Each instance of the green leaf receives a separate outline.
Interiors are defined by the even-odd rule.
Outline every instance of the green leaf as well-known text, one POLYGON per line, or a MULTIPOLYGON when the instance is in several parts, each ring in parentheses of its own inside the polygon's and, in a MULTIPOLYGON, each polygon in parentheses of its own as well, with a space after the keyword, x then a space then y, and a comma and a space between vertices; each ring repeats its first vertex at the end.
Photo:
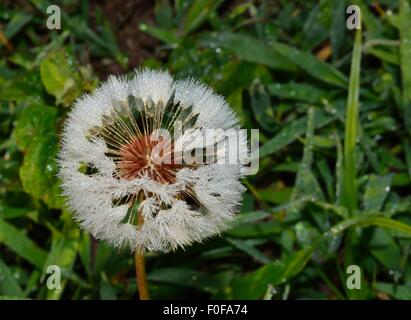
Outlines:
POLYGON ((103 300, 117 300, 116 292, 114 288, 110 283, 105 273, 102 273, 101 275, 100 288, 100 299, 103 300))
POLYGON ((0 77, 0 97, 5 100, 27 103, 31 105, 43 105, 43 92, 44 90, 41 81, 40 76, 38 72, 33 71, 31 72, 27 72, 23 74, 18 74, 14 77, 6 79, 0 77))
POLYGON ((334 134, 336 143, 336 147, 337 157, 335 168, 336 183, 335 188, 336 192, 335 194, 336 202, 337 206, 342 204, 343 182, 344 169, 343 166, 343 149, 340 137, 339 136, 337 131, 335 131, 334 134))
POLYGON ((107 20, 106 21, 101 14, 96 22, 99 26, 99 33, 94 32, 87 24, 85 20, 78 16, 71 16, 62 11, 62 22, 73 35, 87 43, 91 43, 92 50, 95 54, 101 57, 112 56, 124 69, 126 67, 128 59, 119 50, 114 33, 111 29, 111 27, 107 20))
POLYGON ((331 65, 321 61, 309 53, 304 52, 282 43, 274 42, 270 46, 261 40, 242 34, 237 34, 225 32, 215 35, 212 39, 208 39, 209 42, 216 43, 220 46, 233 51, 240 59, 251 62, 264 64, 273 68, 292 71, 297 71, 296 65, 315 78, 330 84, 340 87, 345 87, 347 80, 345 76, 331 65))
POLYGON ((366 226, 373 225, 382 227, 390 229, 403 233, 410 235, 411 235, 411 226, 403 223, 399 221, 388 218, 382 217, 370 217, 358 222, 358 225, 362 226, 366 226))
POLYGON ((382 176, 371 175, 367 184, 364 195, 363 204, 364 210, 369 211, 377 211, 381 210, 384 202, 390 190, 391 182, 392 184, 393 173, 388 175, 382 176))
POLYGON ((72 218, 65 212, 65 225, 62 234, 54 233, 51 248, 44 265, 43 272, 43 278, 47 276, 47 268, 52 265, 56 265, 60 267, 62 274, 61 289, 57 290, 48 290, 47 295, 47 299, 59 299, 65 287, 67 276, 71 273, 76 258, 79 245, 79 241, 80 233, 78 228, 72 218))
POLYGON ((401 251, 395 240, 393 238, 387 231, 383 229, 377 228, 374 232, 369 242, 371 252, 383 265, 389 269, 397 270, 400 267, 401 251))
POLYGON ((381 22, 377 17, 369 8, 367 4, 362 0, 354 0, 350 3, 360 6, 361 16, 361 21, 365 26, 367 30, 367 33, 369 33, 369 38, 373 39, 376 38, 381 38, 384 31, 384 27, 381 22))
POLYGON ((304 35, 299 44, 305 50, 311 50, 321 45, 327 40, 331 22, 332 16, 332 2, 329 0, 321 0, 307 7, 307 18, 302 18, 305 20, 303 25, 301 31, 304 35))
POLYGON ((396 299, 405 300, 411 300, 411 287, 408 285, 398 285, 390 283, 382 282, 377 282, 374 286, 376 290, 378 290, 384 292, 388 294, 396 299))
POLYGON ((362 36, 361 29, 356 30, 354 47, 351 65, 350 79, 349 86, 347 104, 347 108, 345 124, 344 159, 343 192, 342 203, 348 208, 351 213, 357 208, 357 192, 356 169, 356 144, 359 132, 358 128, 360 79, 361 61, 361 46, 362 36))
POLYGON ((219 281, 215 278, 202 272, 201 272, 186 268, 163 268, 161 269, 153 270, 148 274, 147 279, 154 282, 162 282, 200 289, 201 290, 212 293, 216 293, 219 289, 220 285, 219 281))
POLYGON ((25 296, 14 276, 12 271, 9 268, 3 261, 0 257, 0 295, 12 296, 17 297, 23 297, 25 296))
POLYGON ((32 240, 28 238, 26 234, 22 231, 0 218, 0 244, 3 244, 16 253, 28 261, 36 267, 42 270, 46 257, 46 252, 42 249, 37 246, 32 240))
POLYGON ((194 0, 192 3, 184 20, 183 31, 184 34, 188 34, 198 28, 208 19, 209 15, 217 9, 223 1, 221 0, 194 0))
POLYGON ((362 216, 349 218, 341 222, 334 226, 319 239, 317 240, 320 241, 327 237, 332 236, 338 235, 347 229, 357 226, 362 227, 377 226, 397 231, 406 235, 411 235, 411 226, 396 220, 389 218, 387 218, 377 214, 369 214, 362 216))
POLYGON ((25 150, 30 146, 34 138, 40 139, 45 136, 56 136, 56 129, 55 129, 57 118, 57 109, 51 107, 43 106, 37 106, 35 107, 28 107, 23 110, 20 115, 18 119, 15 127, 13 133, 15 139, 20 149, 25 150))
POLYGON ((81 233, 79 241, 79 244, 78 253, 82 263, 82 265, 86 272, 89 278, 91 278, 92 274, 91 265, 91 251, 92 243, 90 240, 90 235, 86 233, 81 233))
MULTIPOLYGON (((261 158, 270 155, 274 153, 296 140, 304 133, 306 129, 307 117, 304 116, 297 120, 293 122, 284 128, 276 135, 260 147, 259 152, 259 157, 261 158)), ((316 129, 324 126, 336 119, 336 115, 330 115, 321 110, 318 110, 315 115, 315 120, 314 124, 316 129)))
POLYGON ((4 295, 0 295, 0 300, 25 300, 27 299, 23 299, 20 297, 4 295))
POLYGON ((396 65, 400 65, 400 56, 398 51, 396 48, 393 50, 386 50, 372 47, 372 48, 367 49, 367 52, 383 61, 396 65))
POLYGON ((345 24, 345 12, 346 8, 344 0, 332 0, 332 25, 330 30, 330 34, 332 50, 332 57, 334 62, 340 57, 346 29, 341 27, 341 26, 345 24))
POLYGON ((405 140, 404 143, 404 148, 406 161, 407 171, 410 178, 411 178, 411 142, 410 144, 409 140, 405 140))
POLYGON ((33 17, 32 15, 24 11, 17 11, 19 12, 15 12, 15 13, 10 21, 7 25, 4 31, 5 36, 9 39, 10 39, 29 23, 30 21, 33 17))
POLYGON ((67 106, 71 104, 75 99, 81 95, 82 91, 82 80, 80 75, 74 68, 72 60, 64 50, 52 51, 41 63, 40 68, 41 79, 48 93, 54 96, 58 105, 61 103, 67 106))
POLYGON ((25 191, 37 199, 41 199, 47 203, 50 207, 57 208, 61 208, 63 204, 63 200, 60 195, 61 191, 56 176, 58 168, 55 160, 57 156, 58 147, 56 130, 57 112, 55 108, 45 107, 29 107, 23 110, 17 122, 13 135, 19 147, 25 154, 24 160, 20 170, 20 177, 25 191))
POLYGON ((61 208, 63 205, 63 198, 60 196, 61 192, 58 181, 56 177, 57 170, 57 165, 55 162, 55 158, 57 154, 57 143, 54 137, 47 136, 49 138, 34 139, 29 147, 25 156, 23 164, 20 169, 20 177, 25 191, 37 199, 41 199, 51 207, 54 208, 61 208))
POLYGON ((313 250, 311 247, 292 254, 285 259, 276 261, 268 264, 235 280, 233 283, 230 291, 233 299, 261 299, 266 291, 269 285, 274 286, 282 284, 299 273, 305 266, 311 256, 313 250))
POLYGON ((360 139, 360 145, 374 171, 379 174, 382 172, 380 163, 379 162, 376 151, 376 146, 373 142, 371 138, 364 132, 362 132, 360 139))
POLYGON ((139 26, 140 31, 146 32, 147 33, 153 37, 167 44, 172 45, 179 43, 179 38, 171 31, 159 28, 142 23, 139 26))
POLYGON ((206 44, 215 43, 219 46, 228 50, 233 51, 238 58, 245 61, 254 63, 263 64, 275 69, 295 71, 298 70, 293 62, 263 41, 244 34, 237 34, 225 32, 216 35, 210 39, 205 39, 206 44))
POLYGON ((247 224, 253 222, 254 222, 265 219, 271 216, 271 213, 270 213, 263 211, 255 211, 251 212, 241 213, 236 216, 236 223, 239 224, 247 224))
POLYGON ((289 202, 293 189, 290 187, 283 188, 280 190, 277 185, 273 185, 266 188, 258 190, 258 192, 261 198, 262 199, 270 203, 275 204, 281 204, 289 202))
POLYGON ((219 93, 225 96, 228 96, 233 93, 249 86, 257 77, 263 79, 264 73, 267 69, 265 67, 257 68, 259 67, 252 63, 243 63, 236 61, 234 61, 224 66, 222 70, 223 74, 221 79, 218 81, 216 86, 219 93))
POLYGON ((40 281, 40 278, 41 274, 39 270, 34 270, 31 274, 27 282, 25 289, 25 296, 29 296, 30 294, 30 293, 34 292, 39 289, 39 288, 41 285, 39 279, 40 281))
POLYGON ((321 177, 325 183, 326 187, 327 195, 331 202, 334 202, 335 195, 334 188, 334 178, 331 172, 330 168, 328 164, 324 158, 319 159, 321 160, 315 162, 317 168, 321 176, 321 177))
POLYGON ((324 196, 320 186, 316 178, 313 174, 311 170, 311 166, 313 161, 313 146, 314 138, 313 140, 315 124, 314 122, 315 118, 315 109, 310 107, 308 114, 305 144, 303 154, 303 158, 300 164, 299 170, 298 170, 293 192, 291 196, 291 202, 303 197, 311 196, 318 200, 323 200, 324 196))
POLYGON ((273 46, 277 52, 288 58, 296 64, 303 70, 313 77, 326 83, 334 85, 338 87, 345 88, 347 83, 347 79, 344 74, 343 74, 331 65, 318 59, 314 56, 312 54, 301 51, 293 47, 278 42, 273 44, 273 46))
POLYGON ((273 108, 271 104, 270 98, 267 93, 264 87, 260 82, 258 78, 253 84, 250 91, 251 99, 251 105, 255 118, 260 126, 265 130, 270 132, 275 131, 275 124, 273 108))
POLYGON ((255 259, 255 260, 265 264, 270 262, 270 259, 263 254, 263 253, 247 242, 248 241, 238 239, 226 238, 227 242, 228 242, 236 248, 246 253, 255 259))
POLYGON ((232 229, 227 232, 230 237, 241 238, 252 238, 267 237, 273 235, 280 234, 283 228, 282 224, 276 221, 269 221, 271 222, 266 222, 243 224, 239 225, 232 229))
POLYGON ((38 215, 38 212, 30 208, 20 208, 12 207, 5 205, 0 201, 0 218, 7 219, 12 219, 26 216, 35 217, 38 215))
POLYGON ((321 208, 327 211, 343 218, 346 219, 349 217, 347 209, 345 207, 324 202, 316 200, 314 200, 313 204, 314 204, 320 208, 321 208))
POLYGON ((271 95, 286 99, 302 101, 311 103, 315 103, 319 104, 325 99, 329 99, 329 94, 325 91, 316 87, 307 84, 301 83, 276 83, 268 85, 268 91, 271 95))
POLYGON ((171 28, 173 25, 173 10, 172 6, 168 0, 157 0, 155 3, 154 11, 157 24, 162 28, 171 28))

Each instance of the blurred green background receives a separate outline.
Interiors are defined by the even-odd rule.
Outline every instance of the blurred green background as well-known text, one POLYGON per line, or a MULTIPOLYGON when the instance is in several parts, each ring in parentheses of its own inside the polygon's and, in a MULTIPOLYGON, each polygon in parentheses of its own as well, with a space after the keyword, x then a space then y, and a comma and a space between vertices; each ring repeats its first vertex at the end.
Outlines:
POLYGON ((197 77, 225 96, 240 118, 243 127, 260 129, 260 171, 244 180, 247 190, 238 220, 233 229, 204 243, 166 255, 148 255, 147 260, 149 285, 153 299, 217 299, 411 299, 411 209, 410 205, 411 165, 411 11, 409 0, 350 1, 336 0, 306 1, 285 1, 160 0, 154 1, 1 0, 0 8, 0 297, 40 299, 133 299, 137 298, 133 258, 128 252, 119 252, 81 232, 65 208, 60 192, 55 159, 62 124, 74 100, 82 94, 91 91, 110 74, 125 74, 137 67, 167 68, 176 78, 197 77), (346 7, 351 4, 359 5, 362 15, 362 30, 356 32, 346 28, 346 7), (61 7, 61 30, 47 30, 47 8, 52 3, 61 7), (58 265, 61 269, 61 290, 47 290, 48 265, 58 265), (347 286, 349 264, 361 267, 361 289, 350 290, 347 286))

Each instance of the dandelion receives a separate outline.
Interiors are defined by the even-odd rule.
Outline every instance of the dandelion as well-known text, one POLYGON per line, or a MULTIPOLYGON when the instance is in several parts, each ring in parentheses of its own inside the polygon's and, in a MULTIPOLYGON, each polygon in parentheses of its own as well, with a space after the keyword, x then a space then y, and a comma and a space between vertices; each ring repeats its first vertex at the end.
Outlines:
POLYGON ((128 248, 136 252, 136 267, 144 269, 143 254, 148 251, 167 252, 198 242, 220 233, 228 228, 233 220, 240 204, 244 188, 239 180, 242 175, 243 164, 248 155, 245 135, 239 132, 238 120, 222 97, 216 94, 208 87, 192 79, 176 81, 167 72, 144 70, 136 72, 131 80, 119 77, 111 77, 92 94, 84 96, 76 102, 64 126, 59 162, 63 193, 75 218, 85 230, 89 232, 97 239, 106 241, 119 248, 128 248), (223 143, 234 134, 238 138, 236 147, 232 148, 223 143), (214 129, 212 139, 205 139, 206 133, 214 129), (219 161, 228 157, 239 160, 234 162, 219 161), (162 131, 170 132, 169 138, 157 133, 162 131), (192 157, 199 152, 202 157, 192 157), (203 161, 206 157, 212 161, 203 161))

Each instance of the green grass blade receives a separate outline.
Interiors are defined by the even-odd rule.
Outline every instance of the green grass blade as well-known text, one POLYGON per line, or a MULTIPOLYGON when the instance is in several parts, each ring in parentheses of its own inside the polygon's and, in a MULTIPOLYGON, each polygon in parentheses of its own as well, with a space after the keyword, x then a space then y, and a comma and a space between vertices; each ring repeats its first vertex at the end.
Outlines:
POLYGON ((369 38, 381 38, 383 33, 383 26, 380 20, 373 13, 369 8, 365 1, 361 0, 355 0, 350 2, 352 3, 350 4, 358 5, 360 9, 361 13, 361 25, 365 25, 369 38))
MULTIPOLYGON (((326 233, 325 238, 329 235, 339 235, 344 231, 355 226, 362 227, 376 226, 381 227, 388 229, 394 230, 407 235, 411 235, 411 226, 396 220, 376 215, 366 215, 368 216, 356 217, 347 219, 339 223, 330 229, 330 232, 326 233)), ((321 237, 318 241, 324 240, 321 237)))
POLYGON ((345 87, 347 82, 346 77, 337 69, 331 65, 320 60, 311 54, 297 49, 288 45, 278 42, 273 44, 273 47, 281 54, 294 62, 303 70, 313 77, 326 83, 340 87, 345 87))
POLYGON ((411 235, 411 226, 406 224, 399 221, 384 217, 371 217, 359 222, 358 225, 364 227, 374 225, 372 226, 377 226, 393 230, 409 235, 411 235))
POLYGON ((339 87, 344 88, 347 83, 347 79, 340 71, 330 64, 322 61, 310 53, 302 51, 286 44, 278 42, 274 42, 269 46, 265 41, 240 33, 223 32, 221 33, 212 35, 211 37, 203 39, 203 43, 209 46, 210 43, 217 45, 230 50, 239 58, 245 61, 263 64, 276 69, 292 71, 304 70, 309 75, 323 82, 339 87))
POLYGON ((300 164, 300 168, 298 170, 294 188, 291 197, 291 201, 294 201, 305 196, 309 195, 315 199, 319 199, 323 200, 324 196, 322 192, 321 188, 316 178, 313 174, 311 170, 311 166, 313 161, 314 154, 313 149, 315 122, 315 108, 310 108, 308 112, 308 116, 306 134, 305 140, 306 140, 304 149, 303 154, 303 158, 300 164))
POLYGON ((400 48, 400 57, 402 77, 402 86, 403 90, 402 94, 404 114, 404 119, 407 130, 411 133, 411 31, 411 6, 409 0, 400 0, 399 5, 400 37, 401 41, 400 48))
POLYGON ((23 11, 19 12, 17 12, 12 18, 5 28, 4 33, 7 38, 10 39, 15 35, 22 29, 32 20, 33 16, 23 11))
POLYGON ((341 140, 337 131, 335 131, 334 134, 336 146, 337 157, 335 169, 336 182, 335 187, 336 192, 335 193, 335 199, 336 199, 335 203, 338 205, 342 205, 343 183, 343 172, 344 174, 343 165, 343 149, 342 145, 341 140))
POLYGON ((139 26, 139 30, 147 33, 153 37, 165 43, 170 45, 174 45, 178 43, 179 39, 173 32, 169 30, 163 29, 143 23, 142 22, 139 26))
MULTIPOLYGON (((269 140, 262 145, 259 150, 259 157, 262 158, 272 154, 283 148, 299 138, 305 133, 306 129, 307 118, 308 117, 304 116, 292 122, 281 130, 279 133, 269 140)), ((316 130, 327 125, 335 120, 336 120, 337 114, 328 114, 322 110, 318 110, 315 115, 315 120, 314 125, 316 130)))
POLYGON ((19 285, 13 274, 12 270, 5 264, 1 258, 0 259, 0 294, 3 295, 18 297, 23 298, 25 297, 24 294, 19 285))
POLYGON ((201 26, 216 9, 222 4, 222 0, 195 0, 191 5, 188 11, 187 15, 184 20, 183 31, 184 34, 188 34, 201 26))
POLYGON ((194 270, 190 268, 182 267, 176 267, 172 268, 159 268, 152 271, 147 275, 148 280, 153 282, 162 283, 166 283, 179 286, 195 288, 207 292, 214 293, 218 291, 221 286, 221 280, 216 277, 211 277, 210 275, 203 272, 194 270))
POLYGON ((321 104, 324 99, 329 100, 330 96, 328 92, 319 88, 303 83, 297 83, 291 82, 289 83, 275 83, 268 85, 268 92, 273 96, 279 97, 285 99, 300 101, 311 103, 321 104))
POLYGON ((281 260, 277 260, 257 269, 252 272, 248 273, 241 277, 236 279, 233 283, 230 291, 231 295, 230 298, 237 299, 261 299, 266 291, 269 284, 274 286, 279 285, 289 279, 301 272, 313 253, 313 247, 310 246, 299 251, 295 252, 281 260))
POLYGON ((346 8, 345 1, 339 0, 332 0, 332 13, 333 17, 331 25, 330 36, 331 43, 332 49, 332 56, 333 62, 337 60, 341 55, 341 51, 344 39, 346 30, 340 26, 345 25, 345 12, 346 8))
POLYGON ((243 34, 237 33, 223 32, 212 37, 204 39, 203 41, 205 45, 210 45, 210 43, 215 43, 215 44, 231 51, 240 59, 247 62, 262 64, 270 67, 274 69, 293 71, 298 71, 296 64, 291 60, 284 56, 275 49, 262 40, 243 34))
POLYGON ((360 78, 361 48, 362 36, 361 29, 356 31, 354 47, 351 66, 349 85, 345 126, 344 161, 344 175, 343 179, 344 183, 344 189, 343 204, 348 208, 351 213, 357 208, 357 193, 356 170, 356 159, 355 150, 357 141, 358 131, 359 98, 360 84, 360 78))
POLYGON ((390 190, 391 185, 393 176, 393 174, 390 174, 382 176, 371 175, 368 182, 364 193, 363 206, 364 210, 369 211, 380 211, 382 208, 385 200, 390 190))
POLYGON ((407 139, 404 143, 404 147, 406 162, 407 169, 409 177, 411 178, 411 144, 407 139))
POLYGON ((226 237, 226 241, 236 248, 244 252, 256 260, 257 261, 266 264, 270 262, 270 259, 266 256, 259 250, 254 247, 253 245, 249 244, 246 240, 230 238, 226 237))
MULTIPOLYGON (((59 235, 55 234, 53 236, 53 242, 45 262, 43 270, 43 277, 48 278, 47 268, 52 265, 58 265, 61 269, 63 275, 71 274, 78 251, 80 232, 68 215, 64 228, 63 233, 59 235)), ((61 290, 47 290, 47 299, 56 300, 60 298, 64 290, 64 288, 67 282, 67 277, 64 277, 61 282, 61 290)))
POLYGON ((403 300, 411 300, 411 286, 407 285, 399 285, 391 283, 385 282, 378 282, 375 284, 375 288, 380 291, 384 292, 392 296, 396 299, 403 300))
POLYGON ((46 257, 46 252, 42 249, 37 246, 31 239, 27 237, 25 233, 2 219, 0 219, 0 244, 5 244, 8 248, 24 258, 38 268, 42 270, 46 257))

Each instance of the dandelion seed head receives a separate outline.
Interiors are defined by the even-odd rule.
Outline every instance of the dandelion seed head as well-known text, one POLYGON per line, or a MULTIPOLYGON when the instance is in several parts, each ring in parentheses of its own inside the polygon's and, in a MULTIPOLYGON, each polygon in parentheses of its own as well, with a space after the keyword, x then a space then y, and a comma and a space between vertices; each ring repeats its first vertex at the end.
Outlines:
POLYGON ((91 233, 95 238, 106 241, 119 248, 128 248, 132 250, 166 252, 187 246, 195 242, 200 242, 227 229, 238 211, 244 189, 240 182, 243 159, 248 158, 246 134, 239 133, 238 149, 224 148, 219 144, 239 130, 238 120, 224 99, 208 87, 193 79, 174 81, 167 71, 137 70, 131 80, 121 77, 111 77, 91 94, 84 95, 75 103, 64 125, 59 161, 63 192, 68 205, 83 229, 91 233), (218 163, 223 157, 234 153, 239 158, 236 163, 218 163), (156 130, 165 130, 172 133, 171 138, 160 136, 152 138, 156 130), (196 154, 198 150, 203 151, 202 156, 190 161, 184 156, 196 154), (210 141, 204 139, 204 133, 210 129, 221 129, 214 131, 210 141), (214 161, 208 162, 200 161, 209 156, 214 161), (211 146, 215 152, 210 154, 206 146, 211 146), (138 215, 143 216, 142 223, 137 222, 138 215), (234 129, 227 134, 226 129, 234 129))

